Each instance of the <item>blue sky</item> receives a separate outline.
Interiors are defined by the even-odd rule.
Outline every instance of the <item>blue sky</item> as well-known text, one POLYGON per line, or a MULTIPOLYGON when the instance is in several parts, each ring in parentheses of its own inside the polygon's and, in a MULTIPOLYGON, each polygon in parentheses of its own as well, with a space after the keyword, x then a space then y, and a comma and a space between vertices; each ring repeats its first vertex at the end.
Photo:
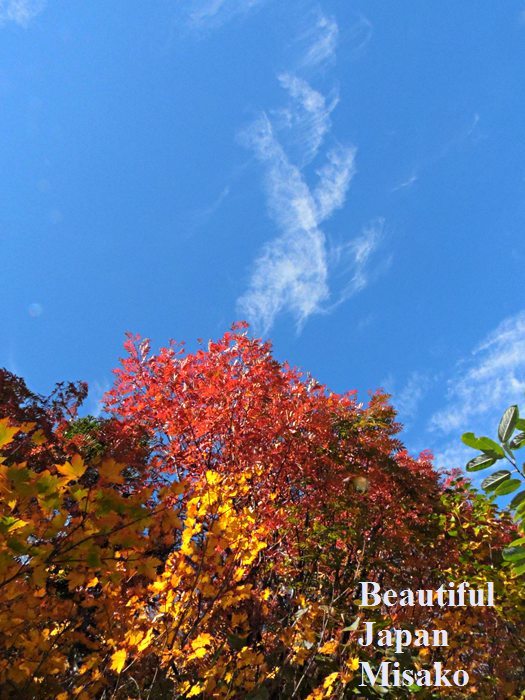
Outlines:
POLYGON ((500 412, 511 402, 525 407, 525 298, 522 287, 525 256, 525 2, 438 2, 223 0, 167 1, 0 0, 0 238, 2 251, 0 363, 23 375, 34 390, 47 391, 57 380, 87 379, 92 390, 87 408, 94 411, 120 354, 125 330, 151 337, 156 347, 173 338, 185 340, 220 336, 236 319, 248 319, 256 332, 272 339, 277 357, 309 371, 334 390, 358 389, 362 398, 380 385, 392 393, 406 428, 404 437, 412 451, 433 448, 441 465, 456 466, 465 457, 458 438, 466 429, 494 432, 500 412))

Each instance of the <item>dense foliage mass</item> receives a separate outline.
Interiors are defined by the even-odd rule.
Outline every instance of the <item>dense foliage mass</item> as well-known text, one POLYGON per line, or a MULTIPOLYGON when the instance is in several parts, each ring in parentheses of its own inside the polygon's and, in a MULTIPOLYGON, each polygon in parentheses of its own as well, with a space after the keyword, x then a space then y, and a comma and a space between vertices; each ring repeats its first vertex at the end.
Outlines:
POLYGON ((466 466, 467 472, 475 472, 488 469, 502 463, 507 468, 494 470, 481 482, 481 486, 486 493, 492 496, 506 496, 514 493, 509 505, 518 528, 518 536, 503 552, 503 558, 510 563, 514 573, 519 576, 525 575, 525 487, 525 463, 520 463, 520 455, 515 453, 525 447, 525 419, 520 416, 518 405, 512 405, 504 412, 498 427, 498 443, 487 436, 477 437, 471 432, 463 433, 462 440, 467 446, 480 450, 480 454, 469 461, 466 466))
MULTIPOLYGON (((356 645, 363 620, 375 620, 379 626, 447 627, 453 640, 447 649, 414 648, 395 658, 408 668, 427 668, 436 659, 472 674, 469 687, 451 692, 450 697, 518 698, 525 682, 524 589, 503 561, 501 552, 516 535, 512 521, 458 475, 440 479, 427 453, 414 460, 396 437, 399 427, 385 395, 377 394, 363 407, 353 394, 333 394, 310 378, 274 360, 269 345, 249 338, 240 326, 206 348, 190 354, 174 344, 152 356, 147 342, 128 338, 127 353, 106 400, 106 418, 78 418, 76 411, 86 392, 85 385, 60 386, 48 400, 32 394, 20 379, 5 371, 0 374, 0 697, 5 698, 252 698, 311 698, 376 697, 380 690, 360 687, 359 659, 376 663, 394 653, 356 645), (450 581, 467 581, 480 587, 488 580, 495 582, 497 607, 480 609, 390 608, 361 609, 356 602, 357 584, 366 579, 391 588, 435 588, 450 581)), ((444 697, 448 690, 419 689, 420 698, 444 697)), ((387 691, 393 697, 413 697, 413 687, 387 691)))

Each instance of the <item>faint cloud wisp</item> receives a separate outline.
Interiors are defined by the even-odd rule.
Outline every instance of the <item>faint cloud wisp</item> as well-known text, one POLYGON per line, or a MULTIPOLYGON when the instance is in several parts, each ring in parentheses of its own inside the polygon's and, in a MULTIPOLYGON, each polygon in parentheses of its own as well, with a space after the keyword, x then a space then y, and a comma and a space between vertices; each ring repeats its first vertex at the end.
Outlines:
POLYGON ((318 14, 315 24, 303 34, 303 38, 308 41, 309 46, 305 53, 301 62, 301 67, 318 67, 328 62, 334 62, 339 34, 339 28, 335 20, 322 14, 318 14))
POLYGON ((373 25, 363 14, 359 14, 358 18, 351 27, 349 31, 349 38, 352 54, 356 57, 361 54, 372 38, 373 32, 373 25))
POLYGON ((236 17, 245 15, 255 8, 261 5, 268 0, 201 0, 197 2, 192 2, 192 9, 187 9, 185 13, 189 25, 195 29, 201 29, 216 28, 230 21, 236 17))
POLYGON ((476 112, 472 116, 467 124, 457 131, 458 132, 449 138, 432 154, 420 160, 413 168, 409 176, 404 178, 390 189, 391 193, 410 188, 419 181, 421 176, 428 170, 437 163, 448 157, 454 150, 459 148, 466 144, 474 145, 488 138, 488 133, 483 130, 480 125, 481 121, 480 114, 476 112))
POLYGON ((369 280, 369 264, 381 241, 383 235, 384 221, 381 217, 365 226, 360 236, 343 246, 338 252, 338 256, 343 265, 345 276, 349 280, 345 285, 341 293, 337 304, 341 303, 366 287, 369 280))
POLYGON ((110 383, 105 379, 101 381, 97 380, 89 384, 88 405, 89 414, 97 418, 104 412, 104 397, 111 387, 110 383))
POLYGON ((391 192, 395 192, 403 189, 412 187, 418 180, 418 175, 416 171, 413 171, 409 177, 402 181, 391 189, 391 192))
POLYGON ((230 186, 226 185, 212 202, 208 205, 190 212, 185 223, 185 234, 187 238, 192 236, 198 228, 205 226, 221 207, 230 194, 230 186))
POLYGON ((404 387, 398 392, 393 392, 393 400, 400 419, 405 425, 414 419, 420 406, 421 402, 427 393, 430 387, 432 382, 429 376, 419 371, 413 371, 410 375, 404 387))
POLYGON ((37 16, 45 7, 45 0, 0 0, 0 26, 4 25, 11 22, 23 27, 27 27, 33 18, 37 16))
POLYGON ((28 313, 30 317, 35 318, 40 317, 43 313, 43 305, 37 302, 34 302, 29 305, 28 309, 28 313))

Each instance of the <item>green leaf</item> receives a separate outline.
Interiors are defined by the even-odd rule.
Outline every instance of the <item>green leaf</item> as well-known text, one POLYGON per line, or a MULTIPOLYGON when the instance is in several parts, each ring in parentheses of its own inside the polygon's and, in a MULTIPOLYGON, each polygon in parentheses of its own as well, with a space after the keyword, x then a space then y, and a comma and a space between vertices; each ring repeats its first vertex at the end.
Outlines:
POLYGON ((519 576, 524 574, 525 572, 525 561, 523 561, 523 562, 513 566, 512 570, 515 576, 519 576))
POLYGON ((55 476, 46 471, 41 474, 36 483, 36 487, 39 494, 46 495, 44 494, 54 495, 59 493, 58 485, 59 479, 55 476))
POLYGON ((518 489, 521 485, 521 481, 518 479, 510 479, 503 482, 500 486, 496 488, 495 493, 498 496, 502 495, 506 495, 511 493, 518 489))
POLYGON ((516 506, 514 506, 515 511, 516 509, 516 514, 521 516, 521 517, 525 516, 525 500, 523 500, 516 506))
POLYGON ((520 523, 521 525, 524 515, 525 514, 518 509, 516 513, 513 514, 512 518, 514 522, 518 525, 518 529, 522 529, 524 528, 520 528, 520 523))
POLYGON ((523 490, 516 494, 510 503, 510 508, 513 509, 517 508, 519 505, 525 501, 525 490, 523 490))
POLYGON ((18 556, 26 554, 29 551, 30 547, 27 542, 16 538, 17 537, 12 537, 7 539, 6 543, 9 549, 18 556))
POLYGON ((482 443, 480 449, 485 453, 491 456, 496 456, 497 458, 501 458, 505 456, 503 448, 497 443, 488 437, 479 438, 482 443))
POLYGON ((489 491, 496 489, 500 484, 507 480, 510 476, 510 471, 506 470, 501 470, 495 472, 488 477, 484 479, 481 485, 484 490, 489 491))
POLYGON ((525 558, 525 546, 517 546, 515 547, 508 547, 504 549, 502 554, 505 561, 517 561, 525 558))
POLYGON ((480 439, 476 437, 474 433, 471 432, 467 432, 462 435, 462 442, 466 445, 475 449, 479 449, 479 441, 480 439))
POLYGON ((28 481, 30 477, 29 470, 24 467, 13 466, 8 468, 7 473, 8 478, 13 482, 15 489, 18 489, 20 485, 28 481))
POLYGON ((514 437, 509 444, 510 448, 513 449, 518 449, 522 447, 525 443, 525 432, 521 432, 514 436, 514 437))
POLYGON ((496 458, 504 457, 504 451, 502 447, 490 438, 484 436, 480 437, 476 437, 474 433, 468 432, 463 434, 462 439, 463 443, 472 448, 481 450, 484 453, 496 458))
POLYGON ((16 517, 10 516, 5 515, 5 516, 0 517, 0 532, 4 534, 10 533, 15 531, 26 526, 28 523, 25 521, 16 517))
POLYGON ((509 548, 514 547, 520 546, 525 544, 525 537, 521 537, 508 544, 509 548))
POLYGON ((100 554, 98 550, 93 548, 87 552, 86 561, 90 567, 97 568, 101 566, 100 554))
POLYGON ((511 405, 504 413, 499 424, 498 431, 498 437, 502 443, 506 443, 510 438, 515 430, 516 424, 519 418, 519 411, 517 405, 511 405))
POLYGON ((516 422, 516 429, 520 430, 525 431, 525 418, 518 418, 518 420, 516 422))
POLYGON ((495 463, 496 459, 492 457, 485 455, 478 455, 478 456, 469 461, 466 466, 466 470, 470 472, 482 470, 487 468, 491 466, 495 463))

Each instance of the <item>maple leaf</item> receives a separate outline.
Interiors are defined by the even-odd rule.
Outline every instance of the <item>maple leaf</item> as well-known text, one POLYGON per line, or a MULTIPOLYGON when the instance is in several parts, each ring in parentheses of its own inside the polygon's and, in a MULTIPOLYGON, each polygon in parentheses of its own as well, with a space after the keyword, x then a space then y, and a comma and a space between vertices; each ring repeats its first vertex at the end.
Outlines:
POLYGON ((126 660, 127 654, 126 650, 121 649, 116 651, 112 654, 111 659, 110 669, 116 671, 114 672, 120 673, 124 667, 126 660))
POLYGON ((80 455, 75 455, 71 460, 62 465, 56 465, 57 470, 62 474, 67 477, 71 480, 77 480, 81 478, 87 469, 87 465, 85 465, 83 460, 80 455))
POLYGON ((118 463, 113 459, 104 460, 99 469, 99 474, 105 478, 106 480, 116 484, 123 484, 125 480, 121 473, 124 467, 124 466, 118 463))
POLYGON ((17 427, 10 427, 9 418, 0 419, 0 448, 10 443, 12 439, 21 429, 17 427))
POLYGON ((205 647, 210 645, 213 639, 211 635, 207 633, 202 633, 192 641, 191 645, 194 650, 200 648, 205 647))

